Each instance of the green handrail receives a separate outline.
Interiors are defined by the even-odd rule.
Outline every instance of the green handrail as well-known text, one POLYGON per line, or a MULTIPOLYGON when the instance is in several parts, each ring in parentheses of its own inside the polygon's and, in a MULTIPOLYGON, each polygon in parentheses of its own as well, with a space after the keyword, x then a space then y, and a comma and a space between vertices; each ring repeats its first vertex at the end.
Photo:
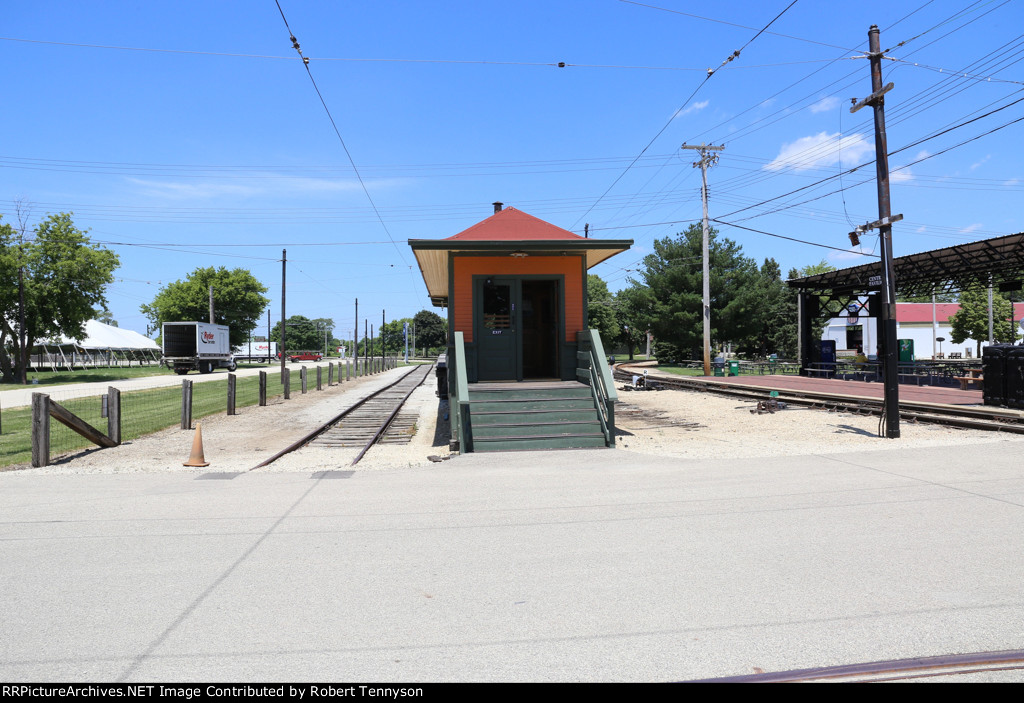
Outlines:
POLYGON ((466 357, 463 331, 455 331, 454 336, 454 360, 449 365, 449 373, 454 373, 454 383, 449 381, 449 392, 452 397, 450 411, 455 421, 454 428, 461 453, 466 453, 472 450, 472 443, 468 433, 469 394, 466 367, 466 357))
POLYGON ((578 349, 577 359, 585 365, 577 370, 577 375, 587 379, 591 388, 607 446, 615 447, 614 418, 614 403, 618 398, 611 373, 607 364, 602 341, 598 332, 593 329, 581 330, 577 335, 578 349))

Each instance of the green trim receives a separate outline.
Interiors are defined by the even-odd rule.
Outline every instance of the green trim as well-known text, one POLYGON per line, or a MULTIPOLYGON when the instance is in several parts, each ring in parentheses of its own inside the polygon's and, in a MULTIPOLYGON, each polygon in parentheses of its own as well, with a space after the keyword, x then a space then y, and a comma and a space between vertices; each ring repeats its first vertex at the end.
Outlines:
MULTIPOLYGON (((517 315, 515 362, 516 370, 515 376, 517 381, 523 381, 523 342, 521 325, 518 325, 518 318, 522 313, 522 281, 528 280, 545 281, 556 281, 558 285, 558 327, 556 331, 556 349, 554 371, 560 377, 564 376, 564 359, 568 351, 565 339, 566 329, 565 274, 472 274, 472 328, 475 348, 468 353, 474 356, 472 365, 476 367, 477 374, 472 375, 475 381, 479 372, 479 344, 482 337, 482 286, 487 279, 495 279, 515 282, 513 295, 514 301, 518 306, 517 315)), ((561 380, 571 380, 570 377, 561 380)))

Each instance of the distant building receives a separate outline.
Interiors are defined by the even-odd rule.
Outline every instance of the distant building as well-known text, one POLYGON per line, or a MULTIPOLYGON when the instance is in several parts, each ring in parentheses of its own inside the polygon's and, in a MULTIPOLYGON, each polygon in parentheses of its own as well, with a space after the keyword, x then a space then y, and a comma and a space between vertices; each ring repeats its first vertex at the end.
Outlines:
MULTIPOLYGON (((913 339, 916 358, 929 359, 940 353, 947 358, 953 353, 958 353, 966 358, 976 355, 977 341, 970 338, 955 346, 951 340, 952 332, 949 320, 960 308, 959 303, 938 303, 934 306, 930 303, 897 303, 897 339, 913 339), (940 343, 936 340, 941 337, 946 341, 940 343)), ((837 351, 847 350, 851 356, 860 345, 869 356, 874 354, 878 344, 877 319, 854 315, 830 319, 822 334, 822 340, 835 340, 837 351)), ((1024 327, 1024 303, 1014 303, 1014 317, 1017 322, 1018 335, 1024 327)), ((983 345, 988 341, 981 340, 983 345)))

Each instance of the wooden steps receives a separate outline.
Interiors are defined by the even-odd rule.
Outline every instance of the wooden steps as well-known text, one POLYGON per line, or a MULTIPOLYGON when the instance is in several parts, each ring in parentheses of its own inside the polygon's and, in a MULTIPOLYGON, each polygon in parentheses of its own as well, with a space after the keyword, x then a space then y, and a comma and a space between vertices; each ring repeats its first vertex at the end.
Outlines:
POLYGON ((469 422, 472 452, 598 447, 607 446, 590 387, 576 382, 540 382, 515 384, 475 384, 469 387, 469 422))

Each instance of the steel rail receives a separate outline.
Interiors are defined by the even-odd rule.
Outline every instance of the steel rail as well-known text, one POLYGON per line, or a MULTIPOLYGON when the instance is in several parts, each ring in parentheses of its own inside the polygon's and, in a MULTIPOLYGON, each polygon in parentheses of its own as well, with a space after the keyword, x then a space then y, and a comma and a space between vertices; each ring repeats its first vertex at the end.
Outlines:
MULTIPOLYGON (((949 425, 963 428, 1024 434, 1024 417, 1017 415, 1006 415, 997 411, 958 407, 943 407, 911 401, 900 400, 900 416, 910 421, 949 425)), ((847 411, 863 414, 881 415, 883 410, 882 401, 868 398, 842 399, 833 394, 804 390, 799 391, 778 389, 778 400, 796 405, 847 411)), ((668 388, 699 391, 734 397, 764 400, 765 389, 756 389, 713 381, 690 381, 685 378, 668 378, 659 375, 654 381, 668 388)), ((614 368, 619 379, 628 381, 631 374, 623 369, 629 364, 619 364, 614 368)))
MULTIPOLYGON (((423 376, 396 405, 396 406, 367 443, 350 464, 350 466, 355 466, 372 446, 378 442, 381 437, 386 431, 413 392, 424 382, 429 375, 429 371, 433 368, 433 363, 427 367, 423 376)), ((401 380, 404 380, 413 374, 410 373, 401 380)))
MULTIPOLYGON (((366 403, 404 381, 415 371, 417 367, 411 367, 409 371, 392 383, 372 393, 354 404, 324 424, 252 468, 248 470, 250 471, 264 467, 286 455, 306 445, 366 403)), ((428 370, 434 366, 432 364, 428 366, 428 370)), ((414 387, 420 386, 421 381, 414 387)))
POLYGON ((855 664, 705 679, 690 682, 750 683, 829 681, 865 682, 906 680, 917 678, 1024 669, 1024 650, 1009 650, 891 660, 855 664), (865 678, 870 676, 876 676, 884 678, 865 678))

